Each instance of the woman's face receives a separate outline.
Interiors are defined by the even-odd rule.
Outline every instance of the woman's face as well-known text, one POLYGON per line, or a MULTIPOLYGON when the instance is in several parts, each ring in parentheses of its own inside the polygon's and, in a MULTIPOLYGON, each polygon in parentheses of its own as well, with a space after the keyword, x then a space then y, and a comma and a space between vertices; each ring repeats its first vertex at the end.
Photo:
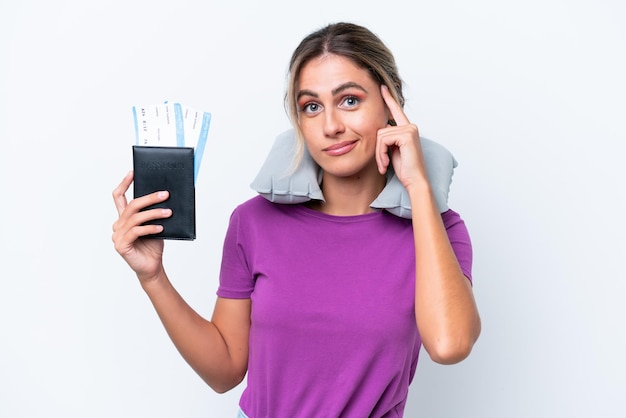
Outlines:
POLYGON ((359 176, 365 171, 377 171, 374 157, 378 130, 386 126, 389 119, 388 112, 380 91, 380 86, 367 71, 357 66, 350 60, 344 57, 330 54, 318 57, 307 63, 300 72, 296 97, 299 114, 299 122, 307 148, 315 161, 321 166, 325 174, 340 177, 359 176))

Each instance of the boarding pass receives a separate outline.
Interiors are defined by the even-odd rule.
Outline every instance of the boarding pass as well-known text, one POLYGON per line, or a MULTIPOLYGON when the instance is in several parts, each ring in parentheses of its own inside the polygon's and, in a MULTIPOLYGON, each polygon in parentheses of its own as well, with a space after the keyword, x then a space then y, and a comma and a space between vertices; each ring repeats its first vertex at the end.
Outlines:
POLYGON ((149 105, 137 105, 132 107, 135 131, 135 145, 145 146, 194 147, 194 182, 197 177, 207 139, 211 118, 211 113, 196 110, 179 103, 171 103, 167 101, 161 104, 149 105))

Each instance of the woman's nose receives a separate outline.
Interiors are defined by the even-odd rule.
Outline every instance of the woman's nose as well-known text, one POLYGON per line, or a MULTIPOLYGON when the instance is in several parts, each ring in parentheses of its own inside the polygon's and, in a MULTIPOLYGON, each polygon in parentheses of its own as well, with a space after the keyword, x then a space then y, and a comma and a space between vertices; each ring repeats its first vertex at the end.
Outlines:
POLYGON ((344 131, 344 126, 340 116, 337 112, 332 110, 330 111, 326 110, 324 114, 324 134, 328 137, 333 137, 340 133, 344 131))

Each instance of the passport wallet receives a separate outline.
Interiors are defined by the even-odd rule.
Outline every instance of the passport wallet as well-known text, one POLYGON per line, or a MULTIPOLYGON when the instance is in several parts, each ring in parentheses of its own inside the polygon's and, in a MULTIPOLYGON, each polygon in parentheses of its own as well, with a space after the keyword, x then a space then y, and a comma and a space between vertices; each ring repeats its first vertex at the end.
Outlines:
POLYGON ((172 210, 172 217, 145 222, 147 224, 159 224, 163 226, 162 232, 145 236, 149 238, 174 239, 181 240, 194 240, 196 236, 195 204, 194 167, 194 148, 188 147, 140 146, 133 147, 134 198, 140 197, 158 191, 165 190, 169 191, 169 197, 166 201, 146 207, 144 210, 156 208, 168 208, 172 210))

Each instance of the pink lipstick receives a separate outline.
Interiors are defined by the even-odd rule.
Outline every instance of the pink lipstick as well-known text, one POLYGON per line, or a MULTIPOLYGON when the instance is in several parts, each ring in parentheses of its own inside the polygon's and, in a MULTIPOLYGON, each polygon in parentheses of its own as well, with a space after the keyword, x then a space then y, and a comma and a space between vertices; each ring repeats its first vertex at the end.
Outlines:
POLYGON ((347 153, 351 151, 357 144, 358 140, 352 141, 344 141, 333 145, 322 150, 329 155, 334 156, 339 156, 347 153))

